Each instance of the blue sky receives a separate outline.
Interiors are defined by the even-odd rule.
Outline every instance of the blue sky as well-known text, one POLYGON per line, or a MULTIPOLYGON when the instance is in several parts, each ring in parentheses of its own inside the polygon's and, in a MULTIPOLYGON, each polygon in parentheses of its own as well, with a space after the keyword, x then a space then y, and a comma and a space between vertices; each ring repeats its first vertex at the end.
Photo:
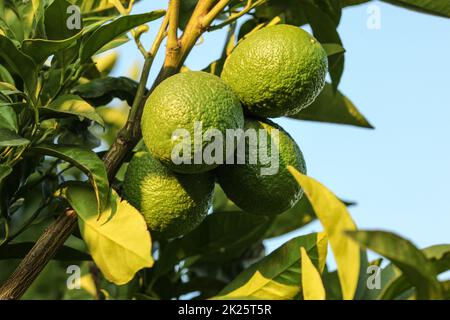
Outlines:
MULTIPOLYGON (((289 131, 302 149, 307 161, 309 175, 322 182, 342 198, 356 201, 358 206, 351 208, 352 215, 360 229, 382 229, 394 231, 408 238, 421 247, 439 243, 450 243, 450 79, 450 20, 417 13, 379 2, 374 2, 381 14, 381 29, 375 30, 367 28, 369 4, 345 9, 339 29, 346 51, 346 66, 340 89, 349 97, 376 128, 375 130, 360 129, 355 127, 280 119, 275 120, 289 131)), ((223 45, 224 31, 218 31, 204 36, 204 42, 195 48, 187 61, 187 65, 194 70, 200 70, 219 56, 223 45)), ((142 59, 132 42, 120 48, 122 58, 114 73, 122 76, 134 61, 142 59)), ((165 7, 166 0, 144 1, 136 7, 136 13, 165 7)), ((271 250, 299 233, 295 232, 268 243, 271 250)), ((152 23, 150 32, 143 37, 148 48, 159 24, 152 23)), ((301 232, 317 231, 321 229, 320 223, 313 223, 301 232)), ((163 58, 159 54, 151 78, 155 77, 163 58)))

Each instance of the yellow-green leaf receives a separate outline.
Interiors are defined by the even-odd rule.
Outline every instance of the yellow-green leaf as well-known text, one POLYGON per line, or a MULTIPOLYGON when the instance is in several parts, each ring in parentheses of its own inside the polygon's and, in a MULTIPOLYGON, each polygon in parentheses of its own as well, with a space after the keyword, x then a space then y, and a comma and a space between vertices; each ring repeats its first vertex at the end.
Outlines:
POLYGON ((113 190, 110 199, 110 207, 102 213, 98 221, 97 216, 97 204, 95 194, 89 186, 78 184, 70 184, 66 191, 66 196, 69 202, 78 215, 79 226, 81 234, 93 259, 107 280, 119 285, 126 284, 134 277, 135 273, 143 268, 152 266, 154 261, 151 255, 151 239, 143 216, 126 201, 121 201, 118 195, 113 190))
POLYGON ((315 267, 308 255, 304 247, 301 247, 301 271, 302 289, 304 300, 325 300, 325 289, 319 271, 315 267))
POLYGON ((319 270, 323 269, 325 264, 327 245, 327 236, 323 233, 315 233, 298 237, 291 240, 286 243, 266 257, 254 264, 240 274, 219 293, 215 299, 225 299, 252 296, 251 297, 262 299, 292 299, 299 294, 301 288, 300 247, 304 247, 319 270))
POLYGON ((343 298, 351 300, 354 296, 357 288, 360 266, 360 250, 358 245, 352 241, 345 235, 345 231, 356 230, 356 226, 349 213, 345 205, 327 188, 317 181, 300 173, 294 167, 288 167, 291 173, 299 183, 309 200, 329 239, 338 269, 338 274, 342 289, 343 298))

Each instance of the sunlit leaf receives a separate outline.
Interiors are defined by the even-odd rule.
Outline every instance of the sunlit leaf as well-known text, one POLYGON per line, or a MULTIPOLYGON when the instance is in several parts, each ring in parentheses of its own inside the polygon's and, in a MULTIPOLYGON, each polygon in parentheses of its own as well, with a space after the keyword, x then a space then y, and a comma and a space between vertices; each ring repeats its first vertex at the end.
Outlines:
POLYGON ((263 259, 249 267, 240 274, 217 295, 216 299, 243 297, 250 296, 265 299, 293 299, 301 291, 301 262, 300 247, 304 247, 315 266, 319 269, 324 269, 327 246, 327 236, 323 233, 307 235, 298 237, 289 241, 263 259))
POLYGON ((97 219, 95 195, 89 187, 81 185, 69 185, 66 192, 66 196, 73 209, 77 212, 80 230, 82 236, 93 259, 107 280, 119 285, 128 283, 140 269, 153 266, 153 259, 151 255, 151 240, 144 217, 125 200, 121 201, 118 195, 112 190, 110 206, 101 214, 101 218, 97 219))
POLYGON ((302 174, 292 167, 288 169, 303 189, 311 204, 317 217, 321 223, 328 237, 336 262, 344 299, 353 299, 357 288, 360 268, 360 250, 358 246, 345 236, 345 231, 356 230, 356 226, 351 217, 346 207, 333 193, 320 183, 313 179, 302 174))
POLYGON ((52 114, 53 113, 58 113, 74 115, 82 118, 86 118, 98 123, 103 126, 104 124, 102 117, 97 113, 94 107, 93 107, 87 102, 78 96, 74 95, 62 95, 53 101, 48 105, 41 108, 44 112, 52 114))
POLYGON ((302 292, 304 300, 325 300, 325 288, 324 288, 320 273, 316 268, 309 257, 304 247, 301 247, 301 268, 302 292))

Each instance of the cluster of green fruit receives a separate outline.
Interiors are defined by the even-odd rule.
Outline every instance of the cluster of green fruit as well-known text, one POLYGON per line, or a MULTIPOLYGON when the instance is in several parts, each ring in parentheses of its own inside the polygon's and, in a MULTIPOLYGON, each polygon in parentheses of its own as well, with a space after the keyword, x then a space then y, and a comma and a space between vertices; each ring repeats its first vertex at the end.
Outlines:
MULTIPOLYGON (((265 28, 250 35, 239 44, 227 59, 220 78, 214 75, 202 72, 188 72, 175 75, 162 82, 153 92, 147 100, 142 119, 142 135, 148 151, 136 153, 128 166, 124 183, 124 197, 144 215, 150 230, 158 236, 169 238, 180 236, 195 228, 206 216, 211 204, 215 181, 219 183, 226 194, 238 207, 252 214, 274 215, 288 210, 302 197, 303 192, 286 167, 291 166, 306 174, 305 162, 299 147, 286 131, 266 118, 272 118, 294 114, 312 103, 323 88, 328 65, 325 51, 315 38, 300 28, 287 25, 278 25, 265 28), (221 164, 215 163, 175 164, 171 155, 180 137, 173 133, 182 128, 195 137, 195 122, 202 122, 202 132, 212 128, 224 134, 227 129, 248 129, 265 130, 269 138, 276 129, 278 133, 278 142, 275 146, 271 139, 259 140, 256 147, 245 141, 245 164, 221 164), (251 164, 248 160, 249 155, 256 152, 258 147, 263 147, 269 151, 277 147, 279 166, 277 173, 272 175, 261 175, 260 168, 266 164, 259 162, 251 164)), ((197 145, 192 140, 190 148, 194 159, 197 145)), ((207 146, 201 144, 200 153, 207 146)))

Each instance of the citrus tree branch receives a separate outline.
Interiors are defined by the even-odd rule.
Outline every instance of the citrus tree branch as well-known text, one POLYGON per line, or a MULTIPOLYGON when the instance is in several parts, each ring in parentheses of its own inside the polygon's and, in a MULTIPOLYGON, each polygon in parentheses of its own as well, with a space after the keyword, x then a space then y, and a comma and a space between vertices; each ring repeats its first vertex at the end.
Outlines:
POLYGON ((178 47, 178 36, 177 31, 178 33, 179 20, 180 0, 170 0, 169 11, 169 28, 168 32, 167 49, 170 50, 176 50, 178 47))
POLYGON ((225 8, 228 4, 229 4, 230 0, 220 0, 212 9, 203 19, 203 23, 205 26, 209 26, 214 20, 225 8))
MULTIPOLYGON (((193 13, 179 42, 179 50, 166 50, 165 61, 150 91, 145 94, 148 77, 155 56, 166 34, 166 30, 170 19, 170 7, 167 13, 157 37, 145 60, 138 90, 125 127, 119 132, 115 141, 103 159, 108 175, 109 180, 112 181, 123 162, 125 156, 133 150, 140 137, 140 121, 145 103, 148 96, 157 85, 165 79, 178 72, 182 66, 187 56, 198 40, 202 33, 206 31, 209 25, 220 12, 216 8, 211 15, 211 9, 217 1, 211 0, 199 0, 193 13), (210 21, 207 25, 203 18, 208 15, 210 21)), ((0 289, 0 299, 19 299, 71 234, 77 223, 77 216, 74 210, 69 208, 52 223, 41 236, 13 273, 0 289)), ((179 1, 171 1, 172 5, 179 3, 179 1)))
POLYGON ((216 25, 211 26, 207 31, 211 31, 223 28, 223 27, 232 23, 241 17, 248 13, 253 9, 267 2, 267 0, 257 0, 256 2, 253 0, 248 0, 246 6, 240 11, 236 13, 230 15, 230 17, 221 23, 216 25))

